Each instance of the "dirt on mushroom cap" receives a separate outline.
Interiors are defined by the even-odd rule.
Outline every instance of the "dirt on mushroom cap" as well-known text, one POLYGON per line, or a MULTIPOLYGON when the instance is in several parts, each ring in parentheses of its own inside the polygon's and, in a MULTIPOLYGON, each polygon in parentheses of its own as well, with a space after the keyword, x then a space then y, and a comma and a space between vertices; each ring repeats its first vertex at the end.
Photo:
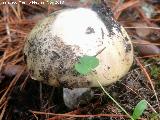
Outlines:
POLYGON ((33 79, 41 81, 50 85, 56 86, 60 84, 64 85, 66 87, 85 87, 98 86, 98 85, 95 79, 98 77, 103 85, 107 85, 112 83, 118 80, 127 73, 133 61, 133 48, 130 39, 127 34, 123 27, 118 24, 111 16, 109 17, 102 13, 103 20, 101 16, 91 9, 85 8, 78 8, 76 9, 70 9, 62 10, 58 12, 52 14, 43 20, 38 23, 31 32, 28 37, 25 45, 24 52, 26 59, 28 68, 33 79), (77 76, 74 70, 74 65, 78 60, 81 56, 86 55, 93 56, 97 54, 101 49, 105 49, 96 57, 100 60, 100 65, 92 73, 92 75, 83 76, 77 76))

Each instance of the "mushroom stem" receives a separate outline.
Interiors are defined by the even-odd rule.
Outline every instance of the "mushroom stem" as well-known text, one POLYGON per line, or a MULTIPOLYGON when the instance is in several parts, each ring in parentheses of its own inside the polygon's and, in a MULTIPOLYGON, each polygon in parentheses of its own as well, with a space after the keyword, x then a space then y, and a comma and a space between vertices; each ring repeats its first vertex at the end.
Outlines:
POLYGON ((75 88, 73 89, 63 88, 63 99, 66 106, 71 109, 78 107, 80 105, 88 103, 92 98, 94 93, 93 92, 91 89, 92 88, 75 88))

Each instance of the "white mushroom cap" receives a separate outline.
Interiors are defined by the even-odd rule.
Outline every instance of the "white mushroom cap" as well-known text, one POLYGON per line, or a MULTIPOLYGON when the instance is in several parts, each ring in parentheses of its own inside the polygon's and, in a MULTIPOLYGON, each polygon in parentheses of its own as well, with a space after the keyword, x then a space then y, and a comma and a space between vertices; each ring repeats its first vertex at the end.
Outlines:
POLYGON ((107 85, 112 83, 118 80, 126 74, 130 68, 133 62, 133 48, 129 37, 123 27, 118 24, 111 16, 107 15, 106 16, 100 13, 88 8, 78 8, 74 9, 67 9, 56 12, 47 17, 43 20, 38 23, 33 29, 29 35, 25 44, 24 51, 25 59, 26 57, 27 66, 33 79, 38 80, 53 86, 62 85, 65 87, 94 87, 99 86, 96 80, 98 78, 102 85, 107 85), (76 74, 74 67, 75 63, 77 63, 79 58, 85 55, 90 56, 95 56, 96 54, 99 61, 99 66, 95 68, 92 73, 84 76, 76 74))

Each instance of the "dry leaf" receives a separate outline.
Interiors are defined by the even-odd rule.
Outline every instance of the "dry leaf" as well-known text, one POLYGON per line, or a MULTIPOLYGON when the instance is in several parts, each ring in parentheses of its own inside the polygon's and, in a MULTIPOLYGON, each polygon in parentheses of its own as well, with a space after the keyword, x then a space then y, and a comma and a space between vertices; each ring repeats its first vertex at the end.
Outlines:
POLYGON ((138 52, 141 56, 145 56, 150 55, 160 54, 160 48, 150 42, 143 40, 137 40, 135 41, 139 43, 135 45, 137 46, 136 47, 138 51, 138 52))
POLYGON ((151 29, 144 28, 144 27, 148 27, 146 23, 133 23, 132 25, 135 27, 137 35, 142 38, 145 38, 152 32, 151 29))
POLYGON ((3 71, 3 75, 4 74, 10 77, 15 76, 18 72, 19 70, 23 68, 21 65, 8 65, 10 64, 6 65, 3 71))

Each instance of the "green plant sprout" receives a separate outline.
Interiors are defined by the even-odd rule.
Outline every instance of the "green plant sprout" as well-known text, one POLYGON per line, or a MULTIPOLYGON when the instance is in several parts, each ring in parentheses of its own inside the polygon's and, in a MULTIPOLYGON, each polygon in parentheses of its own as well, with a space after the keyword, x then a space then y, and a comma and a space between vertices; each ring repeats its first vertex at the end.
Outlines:
POLYGON ((154 78, 158 78, 158 77, 160 74, 160 68, 155 65, 152 67, 151 68, 151 74, 154 78))
POLYGON ((144 111, 147 107, 147 101, 145 100, 141 100, 136 106, 134 109, 132 116, 134 120, 138 119, 143 113, 144 111))

